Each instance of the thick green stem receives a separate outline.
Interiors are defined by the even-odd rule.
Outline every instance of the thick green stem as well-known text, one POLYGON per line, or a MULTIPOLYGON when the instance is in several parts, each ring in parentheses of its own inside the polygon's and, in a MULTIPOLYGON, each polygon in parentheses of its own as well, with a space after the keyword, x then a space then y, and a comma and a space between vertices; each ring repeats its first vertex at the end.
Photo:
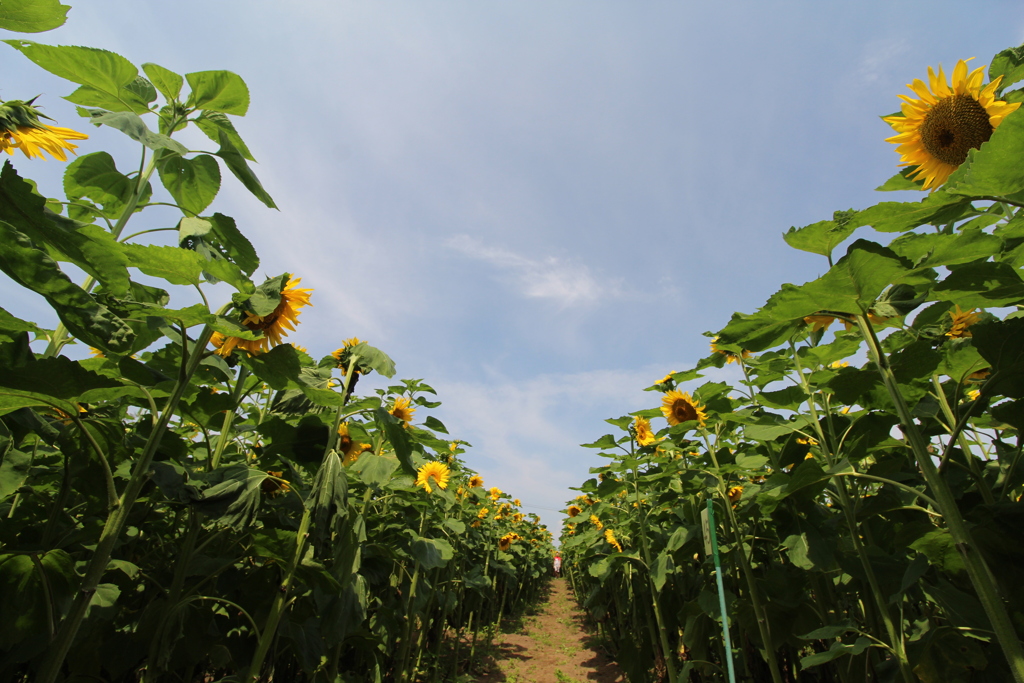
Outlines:
POLYGON ((215 450, 209 461, 209 471, 214 470, 218 468, 223 453, 232 435, 232 426, 244 392, 244 385, 249 375, 249 371, 245 365, 240 365, 238 374, 232 394, 232 409, 225 412, 220 432, 215 450))
POLYGON ((956 503, 956 499, 940 474, 927 449, 927 444, 916 424, 874 331, 865 315, 857 315, 857 321, 863 336, 868 343, 870 356, 875 362, 891 399, 895 405, 900 424, 926 482, 933 493, 955 545, 963 558, 968 574, 996 634, 1013 675, 1016 683, 1024 683, 1024 651, 999 593, 996 581, 973 539, 956 503))

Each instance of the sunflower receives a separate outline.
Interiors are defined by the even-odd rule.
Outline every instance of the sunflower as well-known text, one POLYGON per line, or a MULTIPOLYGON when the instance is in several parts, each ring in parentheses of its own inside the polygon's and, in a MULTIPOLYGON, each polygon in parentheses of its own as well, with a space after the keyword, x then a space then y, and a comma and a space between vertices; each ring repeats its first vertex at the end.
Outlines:
POLYGON ((415 481, 415 486, 422 486, 428 494, 432 492, 430 481, 432 479, 439 488, 444 489, 447 487, 450 474, 449 468, 442 463, 436 462, 428 462, 417 471, 417 477, 415 481))
POLYGON ((634 424, 634 428, 637 442, 640 446, 648 446, 654 444, 657 440, 652 430, 650 421, 645 418, 640 416, 636 416, 634 424))
POLYGON ((474 475, 470 477, 469 482, 469 488, 475 488, 483 486, 484 481, 482 477, 478 475, 474 475))
POLYGON ((283 471, 269 471, 268 469, 267 474, 270 475, 261 482, 260 487, 262 492, 272 498, 276 497, 291 490, 289 483, 282 479, 283 475, 283 471))
POLYGON ((576 505, 571 505, 567 507, 567 512, 570 517, 576 517, 582 512, 582 508, 576 505))
POLYGON ((40 117, 47 118, 33 105, 34 99, 27 102, 18 100, 0 101, 0 152, 4 151, 13 156, 15 149, 20 149, 29 158, 47 159, 43 153, 47 152, 54 158, 63 161, 67 160, 66 150, 73 152, 78 146, 68 141, 88 139, 89 135, 66 128, 45 125, 40 122, 40 117))
POLYGON ((727 350, 719 348, 715 342, 719 339, 715 336, 710 345, 711 351, 726 357, 726 363, 730 364, 750 357, 751 353, 750 351, 744 349, 740 355, 727 350))
POLYGON ((499 549, 502 551, 508 551, 512 543, 515 539, 513 534, 506 534, 499 539, 499 549))
POLYGON ((489 509, 485 507, 486 508, 481 508, 477 515, 479 519, 482 519, 486 518, 489 513, 489 509))
POLYGON ((403 422, 403 426, 407 427, 410 426, 416 408, 411 407, 411 399, 404 397, 396 397, 393 405, 389 413, 403 422))
POLYGON ((960 60, 954 68, 950 85, 940 65, 937 74, 928 67, 928 85, 917 78, 908 86, 920 99, 899 95, 904 102, 900 114, 883 118, 898 134, 886 140, 898 145, 896 150, 901 156, 900 166, 915 166, 909 177, 920 176, 924 179, 924 189, 933 189, 943 184, 958 166, 966 160, 969 150, 978 148, 987 141, 1006 116, 1018 108, 1021 103, 1010 103, 996 99, 995 93, 1001 81, 1001 75, 983 88, 984 66, 968 73, 966 61, 960 60))
POLYGON ((728 488, 727 495, 731 502, 735 503, 739 500, 742 495, 743 491, 743 486, 739 485, 736 485, 728 488))
POLYGON ((512 500, 512 505, 516 507, 521 507, 522 505, 521 500, 517 498, 512 500))
POLYGON ((349 433, 348 423, 341 423, 338 429, 339 438, 337 444, 337 450, 343 454, 345 464, 349 464, 356 461, 363 452, 371 450, 372 446, 369 444, 354 442, 349 433))
POLYGON ((949 312, 952 322, 951 328, 945 335, 950 338, 964 338, 973 336, 968 328, 980 320, 980 313, 976 313, 974 307, 963 312, 958 304, 954 310, 949 312))
MULTIPOLYGON (((348 354, 348 350, 364 342, 357 337, 353 337, 348 339, 343 340, 343 347, 337 349, 330 354, 337 362, 337 367, 342 370, 342 375, 346 374, 349 361, 348 354)), ((360 374, 360 370, 356 369, 356 374, 360 374)))
POLYGON ((609 528, 604 531, 605 540, 611 545, 616 548, 617 552, 624 552, 620 543, 616 538, 613 530, 609 528))
POLYGON ((673 370, 655 384, 664 384, 674 380, 674 375, 677 372, 673 370))
POLYGON ((595 515, 590 515, 590 522, 599 530, 603 529, 603 525, 599 518, 595 515))
POLYGON ((215 332, 211 338, 212 345, 217 349, 216 354, 227 358, 237 347, 252 354, 259 354, 281 344, 283 336, 294 330, 302 307, 311 305, 309 300, 313 289, 300 289, 296 286, 301 282, 301 278, 289 277, 286 286, 281 290, 279 305, 267 316, 259 316, 247 310, 241 324, 254 332, 262 332, 263 337, 253 340, 247 340, 215 332))
POLYGON ((504 493, 497 487, 491 487, 489 490, 489 495, 492 501, 497 501, 500 496, 504 493))
POLYGON ((701 405, 687 393, 672 390, 666 393, 661 409, 669 424, 673 426, 686 422, 696 420, 701 428, 705 423, 707 418, 701 405))

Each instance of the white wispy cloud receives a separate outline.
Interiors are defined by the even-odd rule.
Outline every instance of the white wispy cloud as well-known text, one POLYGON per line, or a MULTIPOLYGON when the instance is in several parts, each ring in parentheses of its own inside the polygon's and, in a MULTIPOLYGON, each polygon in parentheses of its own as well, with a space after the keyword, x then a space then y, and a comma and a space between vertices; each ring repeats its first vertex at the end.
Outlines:
POLYGON ((517 288, 524 297, 551 300, 565 307, 593 302, 609 297, 619 297, 619 285, 616 281, 604 282, 595 277, 586 265, 551 256, 539 259, 530 258, 504 248, 489 246, 472 236, 461 234, 446 240, 447 247, 467 257, 490 264, 510 275, 517 288))

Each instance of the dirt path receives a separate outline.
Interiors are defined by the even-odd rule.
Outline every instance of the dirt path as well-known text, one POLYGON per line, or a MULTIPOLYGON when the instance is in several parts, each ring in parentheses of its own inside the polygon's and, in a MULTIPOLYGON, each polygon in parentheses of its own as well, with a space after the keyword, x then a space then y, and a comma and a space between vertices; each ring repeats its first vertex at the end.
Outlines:
POLYGON ((491 653, 483 662, 488 673, 474 679, 475 683, 620 683, 626 679, 618 667, 599 649, 596 642, 584 627, 583 614, 572 599, 566 579, 553 579, 548 600, 537 615, 524 617, 522 629, 514 633, 502 633, 495 639, 491 653))

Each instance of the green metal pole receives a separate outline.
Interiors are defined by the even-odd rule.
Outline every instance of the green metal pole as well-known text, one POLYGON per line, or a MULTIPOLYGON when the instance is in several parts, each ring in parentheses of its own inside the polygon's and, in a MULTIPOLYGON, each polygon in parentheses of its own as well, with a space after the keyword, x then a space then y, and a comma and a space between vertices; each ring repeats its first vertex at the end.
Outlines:
POLYGON ((713 500, 710 496, 707 501, 706 512, 704 519, 704 533, 706 553, 712 555, 716 572, 716 578, 722 621, 723 636, 729 682, 736 683, 735 673, 730 636, 722 570, 714 518, 713 500))

